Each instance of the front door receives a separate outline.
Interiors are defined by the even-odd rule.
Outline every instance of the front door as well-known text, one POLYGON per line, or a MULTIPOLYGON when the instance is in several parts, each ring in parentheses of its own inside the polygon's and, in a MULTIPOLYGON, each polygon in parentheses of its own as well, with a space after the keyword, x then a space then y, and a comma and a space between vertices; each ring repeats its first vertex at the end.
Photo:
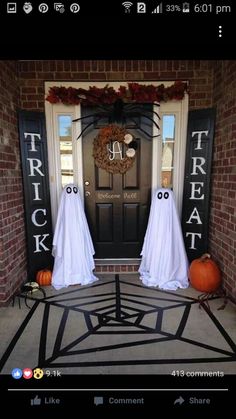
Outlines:
MULTIPOLYGON (((83 173, 85 197, 85 209, 90 230, 93 240, 96 258, 139 258, 146 229, 149 212, 151 195, 152 142, 153 141, 149 138, 138 129, 140 127, 151 133, 152 126, 148 124, 140 117, 131 122, 127 120, 125 126, 128 130, 135 138, 138 145, 136 152, 134 165, 124 174, 112 174, 103 169, 98 168, 94 163, 93 152, 93 142, 100 128, 108 124, 108 121, 103 120, 93 124, 93 129, 85 130, 83 137, 83 173)), ((82 116, 94 113, 94 109, 82 108, 82 116)), ((83 121, 82 129, 94 119, 89 118, 83 121)), ((116 158, 120 158, 119 153, 116 158)))

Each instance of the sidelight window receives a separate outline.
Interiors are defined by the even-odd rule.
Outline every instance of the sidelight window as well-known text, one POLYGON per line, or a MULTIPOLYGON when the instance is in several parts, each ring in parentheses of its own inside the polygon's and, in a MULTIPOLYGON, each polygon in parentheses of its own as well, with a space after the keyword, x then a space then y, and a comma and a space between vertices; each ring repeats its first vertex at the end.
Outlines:
POLYGON ((61 177, 62 187, 69 183, 73 183, 74 179, 73 165, 72 142, 72 120, 70 115, 58 115, 58 127, 59 139, 60 157, 61 173, 61 177))
POLYGON ((173 189, 173 181, 174 161, 174 157, 175 135, 175 115, 163 115, 162 118, 162 162, 161 177, 162 187, 169 188, 173 189))

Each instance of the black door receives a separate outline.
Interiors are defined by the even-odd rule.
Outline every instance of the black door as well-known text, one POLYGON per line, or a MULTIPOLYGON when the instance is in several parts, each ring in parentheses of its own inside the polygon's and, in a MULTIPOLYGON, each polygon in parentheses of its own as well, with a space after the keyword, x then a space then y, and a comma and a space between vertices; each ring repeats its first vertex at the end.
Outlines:
MULTIPOLYGON (((85 210, 96 253, 95 258, 139 258, 146 229, 150 206, 151 184, 152 140, 138 130, 140 126, 151 134, 152 127, 151 123, 141 116, 131 121, 127 120, 125 126, 130 133, 134 136, 137 142, 138 146, 136 153, 134 165, 125 174, 112 174, 103 169, 98 168, 94 163, 93 154, 93 142, 100 128, 108 124, 106 119, 98 121, 92 125, 93 129, 88 129, 83 136, 83 173, 85 196, 85 210)), ((95 112, 95 109, 82 108, 82 116, 88 115, 95 112)), ((93 122, 93 117, 85 120, 82 127, 85 128, 88 123, 93 122)))

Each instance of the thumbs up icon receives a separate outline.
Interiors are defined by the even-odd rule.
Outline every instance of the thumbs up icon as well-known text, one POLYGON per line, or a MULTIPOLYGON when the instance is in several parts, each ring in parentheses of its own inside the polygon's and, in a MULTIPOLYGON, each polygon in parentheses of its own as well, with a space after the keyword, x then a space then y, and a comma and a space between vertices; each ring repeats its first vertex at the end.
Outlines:
POLYGON ((41 400, 38 396, 37 394, 34 399, 31 399, 31 403, 32 407, 34 405, 41 405, 41 400))

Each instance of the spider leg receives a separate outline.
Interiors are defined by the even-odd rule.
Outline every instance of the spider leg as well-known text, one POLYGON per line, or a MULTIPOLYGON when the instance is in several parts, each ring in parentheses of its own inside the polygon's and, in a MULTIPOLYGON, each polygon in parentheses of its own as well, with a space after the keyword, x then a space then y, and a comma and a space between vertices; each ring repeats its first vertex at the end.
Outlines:
MULTIPOLYGON (((130 109, 132 109, 132 107, 136 107, 139 106, 138 102, 134 102, 132 103, 126 103, 124 104, 125 108, 129 110, 130 109)), ((150 104, 154 106, 160 107, 160 104, 155 102, 147 102, 146 104, 150 104)), ((140 104, 140 108, 141 106, 143 104, 140 104)), ((145 103, 145 102, 143 103, 144 105, 145 103)))
POLYGON ((140 111, 140 114, 145 114, 145 112, 151 113, 156 115, 159 118, 157 119, 161 119, 157 112, 156 112, 153 110, 144 109, 144 110, 138 106, 132 106, 134 107, 129 110, 128 108, 128 113, 129 111, 132 112, 134 110, 140 111))
MULTIPOLYGON (((153 138, 161 136, 159 135, 161 134, 155 135, 151 135, 146 131, 140 127, 137 129, 141 131, 150 138, 153 138)), ((130 118, 132 122, 136 123, 136 121, 134 119, 130 118)))
POLYGON ((105 109, 98 105, 96 105, 96 109, 101 110, 101 112, 96 112, 92 114, 87 115, 76 119, 72 120, 72 122, 76 122, 82 120, 95 116, 96 117, 102 118, 103 117, 107 117, 109 115, 110 111, 107 109, 105 109))
POLYGON ((99 115, 97 112, 96 113, 87 115, 76 119, 72 120, 72 122, 75 122, 86 119, 87 118, 89 118, 95 116, 95 117, 99 115))
POLYGON ((143 116, 144 117, 151 121, 156 127, 159 131, 160 128, 157 123, 152 119, 154 118, 152 118, 147 115, 143 114, 139 114, 138 112, 134 113, 130 112, 131 113, 127 112, 127 117, 143 116))
POLYGON ((128 109, 127 110, 131 109, 136 106, 137 106, 137 103, 124 103, 124 109, 128 109))
MULTIPOLYGON (((96 108, 100 110, 106 114, 109 114, 110 113, 110 109, 107 109, 106 106, 112 106, 110 105, 104 105, 102 106, 97 104, 96 107, 96 108)), ((105 114, 104 116, 106 116, 105 114)))
POLYGON ((89 127, 101 119, 100 115, 99 117, 95 119, 91 122, 82 130, 80 134, 77 138, 77 141, 89 127))

